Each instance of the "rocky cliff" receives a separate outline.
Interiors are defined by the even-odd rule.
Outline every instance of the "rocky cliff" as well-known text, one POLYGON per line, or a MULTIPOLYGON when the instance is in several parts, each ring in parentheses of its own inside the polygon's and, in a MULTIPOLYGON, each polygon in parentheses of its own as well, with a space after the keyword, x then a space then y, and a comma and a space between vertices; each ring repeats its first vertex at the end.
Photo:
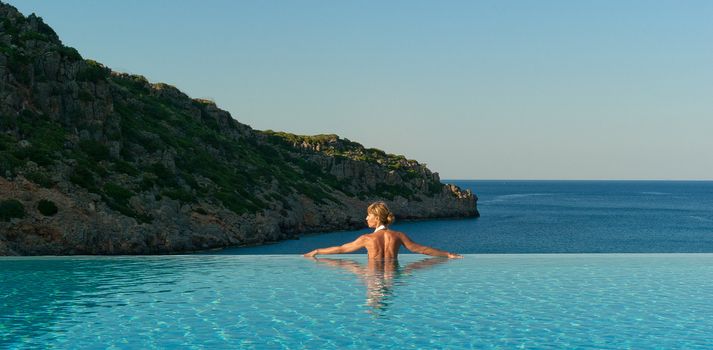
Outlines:
POLYGON ((36 15, 24 16, 11 6, 0 3, 0 204, 0 255, 67 254, 142 254, 183 252, 245 244, 254 244, 296 237, 302 233, 364 227, 365 207, 374 200, 386 200, 400 219, 477 216, 476 196, 453 185, 443 185, 437 175, 418 162, 365 147, 334 135, 302 136, 254 129, 238 122, 212 102, 189 97, 171 85, 151 83, 141 76, 117 73, 95 61, 82 58, 76 50, 63 45, 55 32, 36 15))

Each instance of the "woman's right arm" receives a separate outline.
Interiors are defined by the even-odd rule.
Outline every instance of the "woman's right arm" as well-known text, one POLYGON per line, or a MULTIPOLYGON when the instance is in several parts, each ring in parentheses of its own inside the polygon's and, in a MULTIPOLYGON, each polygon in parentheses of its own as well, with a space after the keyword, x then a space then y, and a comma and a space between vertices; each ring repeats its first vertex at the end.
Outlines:
POLYGON ((354 241, 340 246, 336 246, 327 248, 316 249, 308 253, 304 254, 305 257, 314 257, 319 254, 337 254, 348 253, 353 252, 364 247, 365 241, 364 234, 354 241))
POLYGON ((418 244, 412 241, 406 234, 400 233, 402 243, 409 251, 413 252, 427 255, 444 257, 453 258, 462 258, 462 256, 458 254, 448 252, 434 248, 418 244))

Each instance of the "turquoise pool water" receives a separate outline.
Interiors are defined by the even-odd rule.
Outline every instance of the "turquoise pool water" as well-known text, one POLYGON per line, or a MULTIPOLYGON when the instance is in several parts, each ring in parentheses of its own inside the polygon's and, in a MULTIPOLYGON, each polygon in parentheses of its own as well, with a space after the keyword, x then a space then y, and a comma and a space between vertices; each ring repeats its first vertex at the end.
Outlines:
POLYGON ((415 255, 404 255, 398 264, 368 264, 363 255, 332 256, 328 259, 311 260, 298 256, 215 256, 0 258, 0 348, 135 349, 172 348, 246 349, 439 348, 547 348, 678 349, 711 348, 713 336, 713 254, 564 254, 560 255, 469 255, 459 260, 432 259, 415 255))

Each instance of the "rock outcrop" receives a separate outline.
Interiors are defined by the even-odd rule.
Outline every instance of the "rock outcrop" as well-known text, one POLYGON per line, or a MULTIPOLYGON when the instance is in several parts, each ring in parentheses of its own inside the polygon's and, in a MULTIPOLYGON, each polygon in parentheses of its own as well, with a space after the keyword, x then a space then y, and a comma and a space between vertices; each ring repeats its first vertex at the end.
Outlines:
POLYGON ((173 253, 297 238, 302 233, 358 228, 364 226, 365 207, 374 200, 386 200, 400 219, 414 219, 477 216, 476 195, 452 185, 443 185, 437 175, 418 162, 365 147, 334 135, 306 136, 255 130, 241 123, 210 101, 193 99, 168 84, 153 84, 140 76, 117 73, 95 61, 85 59, 74 49, 63 45, 55 32, 36 15, 25 17, 10 5, 0 3, 0 204, 0 255, 75 254, 142 254, 173 253))

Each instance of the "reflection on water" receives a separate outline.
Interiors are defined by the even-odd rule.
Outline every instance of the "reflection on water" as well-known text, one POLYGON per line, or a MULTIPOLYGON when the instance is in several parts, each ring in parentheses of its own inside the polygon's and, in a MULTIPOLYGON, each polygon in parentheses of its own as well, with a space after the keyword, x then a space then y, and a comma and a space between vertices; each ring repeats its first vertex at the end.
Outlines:
POLYGON ((367 264, 362 264, 356 261, 348 259, 320 258, 314 259, 317 263, 339 268, 352 272, 360 278, 366 287, 366 300, 365 304, 370 307, 369 312, 377 316, 384 316, 389 307, 393 301, 395 287, 404 284, 406 277, 412 275, 413 271, 429 268, 446 262, 450 259, 438 257, 433 257, 410 263, 403 267, 396 259, 386 260, 368 260, 367 264))
POLYGON ((461 260, 427 259, 414 255, 401 255, 400 264, 394 261, 368 263, 365 255, 340 256, 336 259, 309 260, 299 256, 196 256, 80 258, 0 258, 0 349, 324 349, 433 348, 456 349, 483 348, 547 348, 559 343, 568 348, 710 349, 713 320, 713 254, 555 255, 493 255, 471 256, 461 260))

